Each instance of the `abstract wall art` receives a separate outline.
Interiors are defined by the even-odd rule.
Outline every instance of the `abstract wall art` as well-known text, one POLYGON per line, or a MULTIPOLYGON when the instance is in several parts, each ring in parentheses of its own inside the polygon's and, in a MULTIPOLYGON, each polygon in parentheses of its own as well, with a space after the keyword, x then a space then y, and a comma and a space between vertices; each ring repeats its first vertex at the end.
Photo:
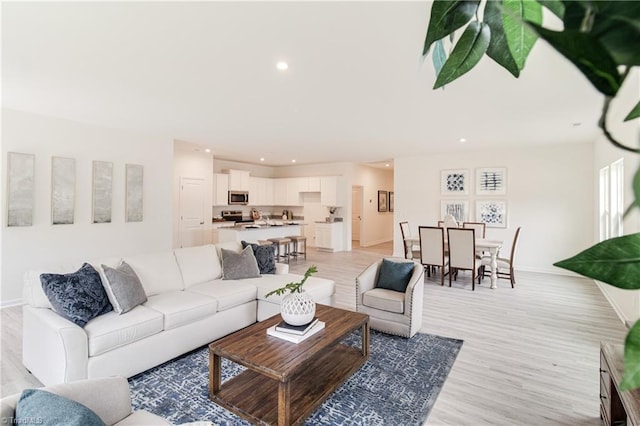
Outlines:
POLYGON ((76 163, 74 158, 52 157, 52 172, 51 205, 52 225, 65 224, 74 224, 75 193, 76 171, 76 163))
POLYGON ((378 212, 387 212, 388 210, 388 192, 379 190, 378 193, 378 212))
POLYGON ((441 219, 444 219, 445 216, 450 214, 460 223, 468 220, 469 214, 469 204, 468 200, 441 200, 441 219))
POLYGON ((113 168, 113 163, 102 161, 93 161, 92 203, 92 223, 111 223, 112 205, 113 168))
POLYGON ((505 195, 507 192, 507 168, 478 168, 476 171, 476 195, 505 195))
POLYGON ((134 164, 126 164, 126 197, 125 208, 126 212, 125 217, 126 222, 141 222, 143 219, 143 166, 134 164))
POLYGON ((469 187, 470 183, 469 178, 469 171, 466 169, 462 169, 458 170, 441 170, 441 195, 467 195, 469 192, 469 187))
POLYGON ((476 221, 485 223, 487 227, 503 228, 507 228, 507 202, 504 200, 476 200, 476 221))
POLYGON ((7 188, 8 226, 32 226, 33 222, 34 197, 35 181, 34 177, 35 171, 35 155, 31 154, 17 153, 9 152, 7 155, 7 188))
POLYGON ((394 192, 390 191, 388 194, 388 211, 390 212, 394 212, 394 192))

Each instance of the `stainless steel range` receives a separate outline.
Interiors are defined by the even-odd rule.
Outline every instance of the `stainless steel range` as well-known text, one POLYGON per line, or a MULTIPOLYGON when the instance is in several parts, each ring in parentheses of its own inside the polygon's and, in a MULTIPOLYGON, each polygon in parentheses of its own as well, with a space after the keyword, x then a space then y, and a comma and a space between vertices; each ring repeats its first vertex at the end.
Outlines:
POLYGON ((228 211, 222 211, 221 214, 222 218, 226 221, 231 221, 239 223, 252 223, 253 219, 247 216, 242 216, 242 211, 238 210, 230 210, 228 211))

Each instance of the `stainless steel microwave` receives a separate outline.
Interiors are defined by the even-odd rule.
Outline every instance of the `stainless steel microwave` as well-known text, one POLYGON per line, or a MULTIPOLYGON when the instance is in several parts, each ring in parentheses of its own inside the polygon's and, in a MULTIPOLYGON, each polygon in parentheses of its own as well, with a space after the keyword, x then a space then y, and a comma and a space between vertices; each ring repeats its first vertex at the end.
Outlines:
POLYGON ((246 191, 228 191, 228 204, 231 205, 247 205, 249 201, 249 193, 246 191))

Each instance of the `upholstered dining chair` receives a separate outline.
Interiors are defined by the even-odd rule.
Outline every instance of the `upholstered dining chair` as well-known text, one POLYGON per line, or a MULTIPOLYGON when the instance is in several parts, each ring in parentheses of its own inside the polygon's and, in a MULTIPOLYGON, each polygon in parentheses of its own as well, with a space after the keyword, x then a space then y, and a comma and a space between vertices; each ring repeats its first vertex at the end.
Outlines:
POLYGON ((474 229, 475 231, 475 237, 478 238, 485 238, 486 232, 486 224, 483 222, 463 222, 462 225, 463 228, 474 229))
POLYGON ((422 325, 422 320, 424 285, 424 271, 422 265, 415 261, 398 258, 384 258, 370 265, 356 279, 356 311, 364 313, 369 315, 369 323, 371 328, 383 332, 410 338, 418 332, 422 325), (383 270, 384 261, 393 263, 410 264, 406 268, 408 272, 408 282, 404 291, 396 291, 381 284, 381 278, 387 275, 383 270))
POLYGON ((462 228, 447 228, 449 255, 449 284, 451 287, 452 276, 457 279, 457 270, 470 270, 472 274, 472 290, 475 290, 476 275, 478 272, 482 261, 476 257, 475 240, 475 230, 462 228))
MULTIPOLYGON (((511 248, 510 256, 508 259, 499 257, 497 259, 497 266, 498 270, 496 272, 498 278, 509 279, 513 289, 516 282, 513 268, 516 248, 521 228, 520 226, 516 230, 511 248)), ((491 256, 486 255, 481 258, 481 264, 479 280, 490 275, 491 270, 486 270, 488 265, 490 269, 491 261, 491 256)))
POLYGON ((427 271, 427 275, 430 276, 431 270, 434 267, 438 267, 442 269, 441 280, 441 285, 444 286, 444 278, 449 272, 447 267, 448 263, 448 259, 445 253, 445 246, 444 229, 440 227, 419 226, 420 254, 420 261, 427 271))
POLYGON ((402 237, 404 254, 405 259, 420 259, 420 247, 412 240, 409 223, 405 221, 399 223, 402 237))

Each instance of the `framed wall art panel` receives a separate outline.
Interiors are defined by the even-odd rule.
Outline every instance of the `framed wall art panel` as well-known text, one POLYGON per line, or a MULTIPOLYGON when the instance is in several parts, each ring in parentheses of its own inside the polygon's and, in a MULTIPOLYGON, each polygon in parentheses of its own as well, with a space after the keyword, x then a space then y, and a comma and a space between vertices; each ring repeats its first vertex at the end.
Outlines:
POLYGON ((51 205, 52 225, 65 224, 74 224, 75 193, 76 173, 76 163, 74 158, 52 157, 52 172, 51 205))
POLYGON ((507 168, 478 168, 476 171, 476 195, 506 195, 507 191, 507 168))
POLYGON ((388 210, 388 192, 379 190, 378 193, 378 212, 387 212, 388 210))
POLYGON ((111 223, 112 207, 113 166, 112 162, 99 161, 93 161, 92 203, 92 223, 111 223))
POLYGON ((126 187, 125 218, 126 222, 141 222, 143 219, 143 165, 126 164, 126 187))
POLYGON ((388 194, 388 211, 390 212, 394 212, 394 192, 390 191, 388 194))
POLYGON ((476 221, 485 223, 487 227, 503 228, 507 228, 507 202, 504 200, 476 200, 476 221))
POLYGON ((441 170, 441 195, 469 195, 469 190, 470 182, 468 169, 460 169, 456 170, 441 170))
POLYGON ((8 218, 7 225, 11 227, 16 226, 33 226, 33 220, 34 199, 35 181, 35 155, 31 154, 8 152, 7 157, 7 202, 8 218))
POLYGON ((441 200, 441 219, 443 220, 445 216, 449 214, 453 216, 458 222, 468 221, 469 213, 469 200, 441 200))

